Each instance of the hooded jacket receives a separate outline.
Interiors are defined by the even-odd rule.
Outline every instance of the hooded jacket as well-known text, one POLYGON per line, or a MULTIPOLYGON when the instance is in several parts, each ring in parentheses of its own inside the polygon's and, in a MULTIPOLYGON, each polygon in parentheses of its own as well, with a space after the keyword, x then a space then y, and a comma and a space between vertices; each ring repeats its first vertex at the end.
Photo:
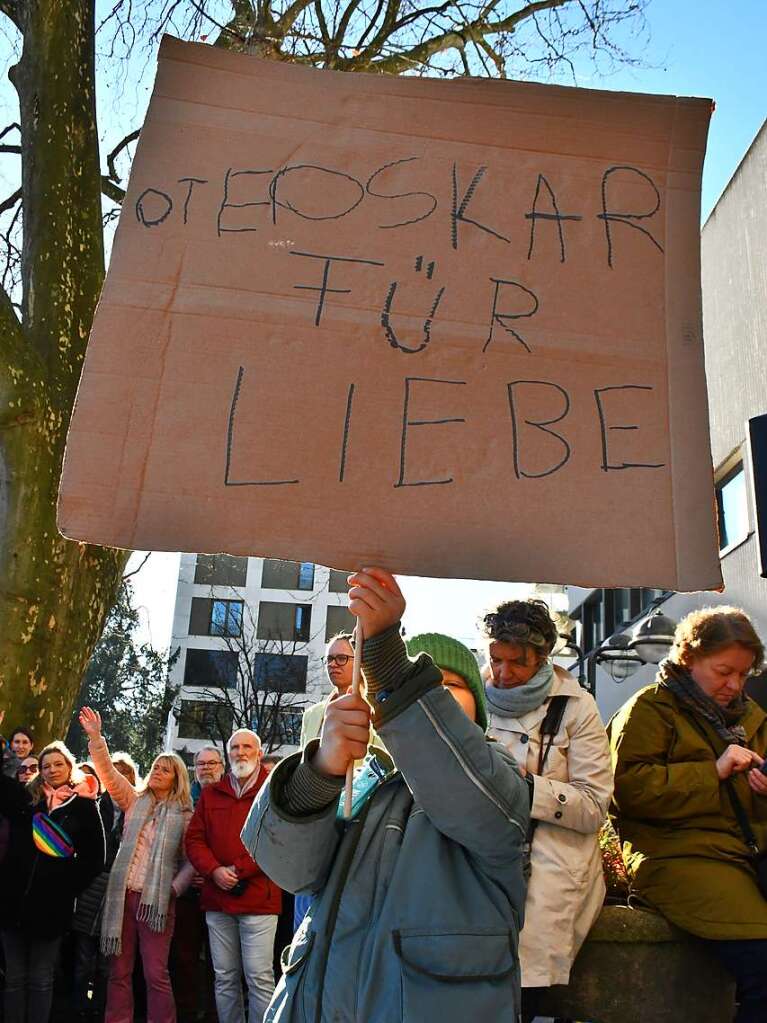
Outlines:
MULTIPOLYGON (((510 756, 498 744, 490 743, 442 685, 441 672, 422 654, 408 680, 394 692, 378 693, 373 723, 398 767, 382 779, 350 823, 338 818, 338 796, 317 812, 299 816, 290 811, 287 790, 296 769, 310 762, 318 742, 280 763, 255 801, 242 838, 262 868, 285 889, 317 896, 283 959, 284 974, 265 1017, 265 1023, 427 1023, 460 1023, 487 1019, 497 1023, 517 1023, 519 1010, 518 938, 525 898, 521 853, 528 822, 529 791, 510 756)), ((380 637, 365 641, 365 653, 380 637)))
POLYGON ((200 906, 203 911, 218 911, 235 915, 252 914, 256 915, 279 914, 281 910, 281 891, 256 864, 242 843, 240 835, 255 797, 268 777, 267 771, 261 766, 256 784, 240 797, 236 795, 228 775, 219 782, 203 787, 186 835, 186 851, 188 859, 205 879, 201 891, 200 906), (240 879, 246 881, 245 890, 239 895, 233 895, 217 886, 211 876, 217 867, 234 865, 240 879))
POLYGON ((8 848, 0 869, 0 925, 35 937, 53 938, 62 934, 70 927, 76 898, 103 869, 105 858, 105 840, 103 827, 96 801, 76 794, 49 812, 44 800, 36 805, 31 804, 27 788, 14 779, 0 776, 0 812, 6 816, 10 830, 8 848), (66 833, 74 849, 74 855, 61 858, 45 854, 34 845, 32 829, 33 815, 41 811, 66 833))

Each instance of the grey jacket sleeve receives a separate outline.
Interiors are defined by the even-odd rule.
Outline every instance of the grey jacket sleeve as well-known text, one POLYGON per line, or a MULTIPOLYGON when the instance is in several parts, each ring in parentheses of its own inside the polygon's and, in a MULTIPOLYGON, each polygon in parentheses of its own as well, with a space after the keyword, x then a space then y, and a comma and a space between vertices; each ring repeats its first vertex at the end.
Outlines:
POLYGON ((283 889, 290 892, 317 891, 322 888, 335 855, 341 833, 336 814, 338 803, 337 795, 324 807, 313 813, 297 813, 289 807, 288 792, 295 772, 316 752, 316 739, 303 750, 279 763, 256 797, 241 833, 241 840, 252 857, 267 876, 283 889))
MULTIPOLYGON (((488 741, 480 728, 468 718, 455 700, 441 684, 441 674, 426 655, 422 655, 401 685, 383 689, 374 686, 375 698, 374 725, 410 788, 415 800, 438 830, 489 863, 505 861, 522 847, 529 823, 529 790, 512 757, 500 746, 488 741)), ((396 638, 389 631, 386 635, 386 647, 390 649, 396 638)), ((375 663, 366 663, 366 676, 375 675, 375 663)), ((393 650, 387 649, 386 664, 394 660, 393 650)), ((405 646, 397 634, 396 642, 405 646)))

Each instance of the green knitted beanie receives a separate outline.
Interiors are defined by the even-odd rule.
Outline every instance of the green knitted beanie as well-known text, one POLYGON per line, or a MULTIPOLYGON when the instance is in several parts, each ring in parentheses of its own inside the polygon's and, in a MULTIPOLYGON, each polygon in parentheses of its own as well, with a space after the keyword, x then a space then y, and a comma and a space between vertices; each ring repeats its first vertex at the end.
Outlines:
POLYGON ((412 658, 421 653, 427 653, 438 667, 454 672, 465 680, 469 689, 474 696, 476 705, 476 722, 484 730, 488 728, 485 691, 477 662, 469 648, 459 641, 444 634, 432 633, 424 633, 406 639, 407 652, 412 658))

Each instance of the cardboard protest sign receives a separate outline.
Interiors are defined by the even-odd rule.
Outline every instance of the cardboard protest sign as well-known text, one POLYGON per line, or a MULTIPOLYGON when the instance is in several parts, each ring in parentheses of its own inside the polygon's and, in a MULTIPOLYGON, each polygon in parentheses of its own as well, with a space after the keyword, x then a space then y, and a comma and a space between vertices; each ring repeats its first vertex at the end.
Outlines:
POLYGON ((719 586, 700 309, 699 188, 710 108, 708 101, 590 91, 503 81, 396 78, 317 71, 166 39, 89 345, 69 438, 60 493, 59 526, 66 536, 119 547, 265 555, 353 568, 376 563, 398 572, 422 575, 699 589, 719 586))

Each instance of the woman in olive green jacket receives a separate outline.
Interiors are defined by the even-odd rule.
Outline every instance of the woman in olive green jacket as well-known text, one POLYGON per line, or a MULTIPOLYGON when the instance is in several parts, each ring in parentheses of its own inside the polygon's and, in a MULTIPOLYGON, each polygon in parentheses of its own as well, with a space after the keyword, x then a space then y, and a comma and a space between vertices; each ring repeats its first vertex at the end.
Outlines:
POLYGON ((661 664, 656 682, 631 698, 608 725, 615 772, 614 814, 623 845, 624 858, 637 894, 681 928, 710 941, 712 948, 737 980, 740 1005, 738 1023, 767 1020, 767 901, 758 888, 747 841, 740 827, 727 789, 732 787, 745 812, 760 849, 767 849, 767 778, 759 771, 767 750, 767 714, 742 692, 746 677, 761 668, 764 650, 747 616, 739 609, 723 607, 693 612, 679 624, 669 659, 661 664))

